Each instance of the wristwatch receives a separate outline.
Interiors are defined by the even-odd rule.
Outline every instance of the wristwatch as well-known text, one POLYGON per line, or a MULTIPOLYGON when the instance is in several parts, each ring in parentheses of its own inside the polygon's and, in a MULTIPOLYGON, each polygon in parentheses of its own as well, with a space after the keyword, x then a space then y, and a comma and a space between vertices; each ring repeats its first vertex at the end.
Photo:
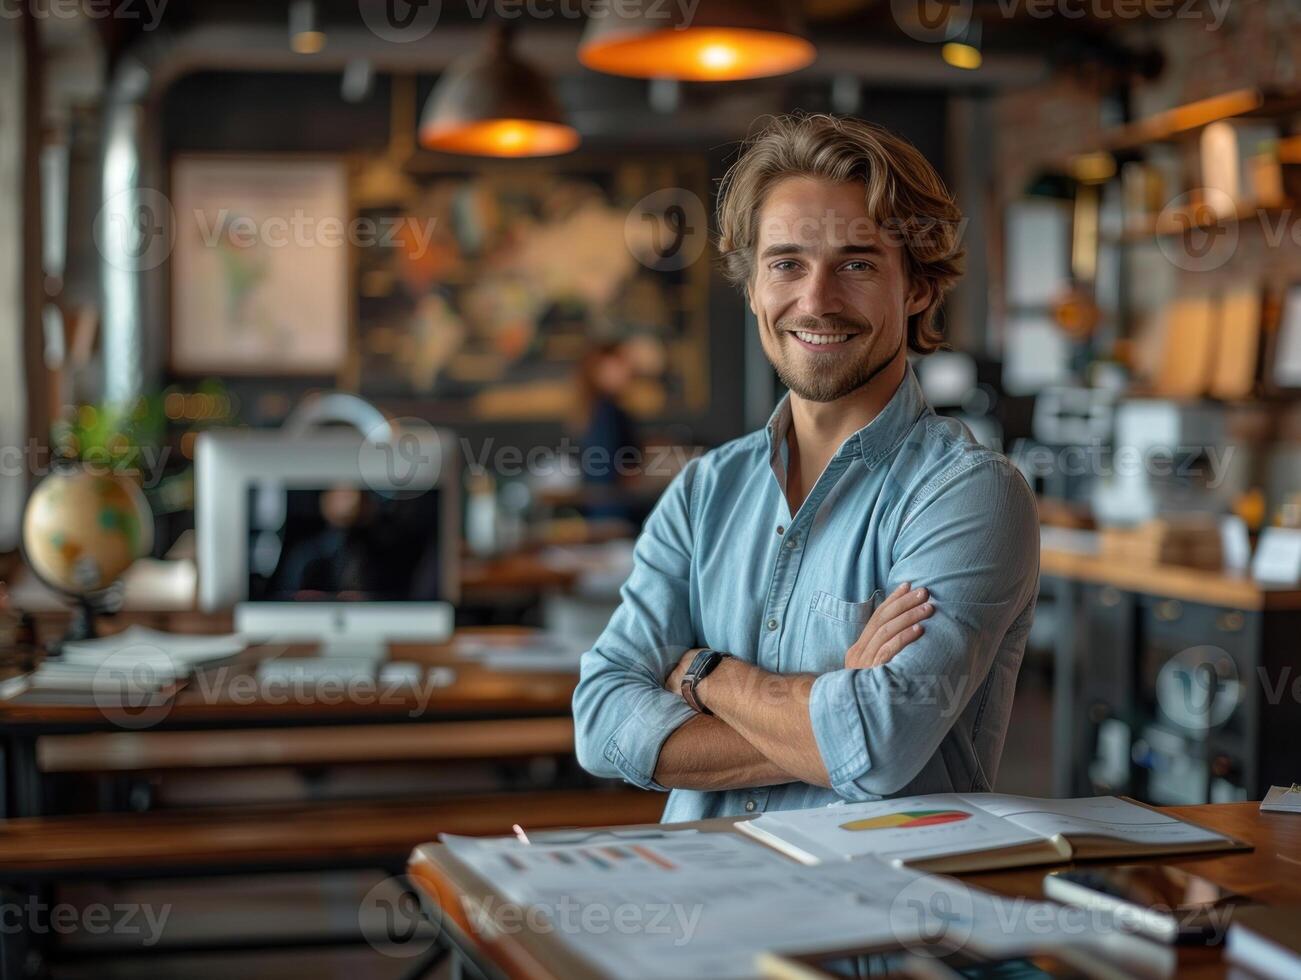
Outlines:
POLYGON ((723 659, 732 655, 706 648, 697 654, 681 681, 681 696, 688 705, 698 712, 707 715, 713 715, 712 711, 700 701, 697 692, 698 683, 716 669, 723 659))

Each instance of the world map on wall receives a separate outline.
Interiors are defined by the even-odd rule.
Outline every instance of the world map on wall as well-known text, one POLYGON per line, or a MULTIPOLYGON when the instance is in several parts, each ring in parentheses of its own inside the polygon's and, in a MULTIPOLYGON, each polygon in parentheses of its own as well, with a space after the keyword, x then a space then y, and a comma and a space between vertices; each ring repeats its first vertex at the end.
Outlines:
POLYGON ((630 208, 658 187, 679 186, 687 179, 676 166, 659 162, 556 170, 545 167, 489 173, 436 175, 420 180, 403 201, 385 206, 363 206, 361 214, 392 230, 391 247, 364 249, 359 256, 359 386, 366 395, 424 397, 458 405, 469 416, 488 419, 562 417, 571 403, 574 367, 593 342, 626 341, 639 366, 639 380, 628 396, 633 410, 651 417, 672 405, 703 409, 707 398, 707 339, 704 319, 708 274, 705 257, 681 270, 664 271, 638 260, 644 235, 648 248, 658 229, 627 222, 630 208))
POLYGON ((172 369, 183 375, 335 375, 342 366, 348 349, 349 248, 313 231, 348 214, 348 177, 341 161, 283 159, 253 155, 180 155, 173 161, 172 186, 176 217, 176 242, 170 267, 172 308, 169 352, 172 369), (291 231, 290 217, 302 222, 291 231))

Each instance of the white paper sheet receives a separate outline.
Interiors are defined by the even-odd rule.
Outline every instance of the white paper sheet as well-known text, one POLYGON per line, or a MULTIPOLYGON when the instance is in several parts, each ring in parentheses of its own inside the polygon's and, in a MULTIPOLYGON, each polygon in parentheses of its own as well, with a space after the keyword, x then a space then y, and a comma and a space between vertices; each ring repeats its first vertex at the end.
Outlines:
POLYGON ((605 885, 613 880, 625 885, 649 879, 678 879, 700 883, 714 877, 745 873, 789 865, 789 861, 765 846, 730 833, 678 833, 667 831, 655 835, 619 836, 592 831, 589 841, 559 844, 526 844, 514 838, 483 839, 444 835, 442 839, 454 856, 492 884, 501 894, 523 901, 545 892, 605 885))
POLYGON ((1294 791, 1291 787, 1271 786, 1260 807, 1261 812, 1287 812, 1301 814, 1301 790, 1294 791))
POLYGON ((967 798, 981 808, 1047 837, 1058 834, 1104 836, 1130 842, 1154 845, 1223 840, 1223 835, 1184 822, 1152 810, 1112 796, 1059 800, 992 794, 968 794, 967 798))
POLYGON ((124 671, 138 665, 160 673, 170 673, 183 678, 196 668, 205 664, 230 658, 242 652, 248 645, 247 639, 239 634, 205 635, 168 633, 140 626, 131 626, 117 634, 86 640, 68 642, 63 645, 61 658, 65 663, 96 667, 105 666, 124 671))

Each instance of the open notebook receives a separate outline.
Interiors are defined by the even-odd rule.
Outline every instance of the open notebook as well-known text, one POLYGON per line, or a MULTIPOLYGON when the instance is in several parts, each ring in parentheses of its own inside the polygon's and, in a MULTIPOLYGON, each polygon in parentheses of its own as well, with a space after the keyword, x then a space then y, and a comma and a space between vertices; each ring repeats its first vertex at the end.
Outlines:
POLYGON ((1102 858, 1131 858, 1179 852, 1243 849, 1247 844, 1116 796, 1060 800, 978 793, 974 794, 942 794, 770 813, 738 825, 740 829, 797 860, 810 864, 873 855, 893 863, 936 872, 960 872, 1102 858))

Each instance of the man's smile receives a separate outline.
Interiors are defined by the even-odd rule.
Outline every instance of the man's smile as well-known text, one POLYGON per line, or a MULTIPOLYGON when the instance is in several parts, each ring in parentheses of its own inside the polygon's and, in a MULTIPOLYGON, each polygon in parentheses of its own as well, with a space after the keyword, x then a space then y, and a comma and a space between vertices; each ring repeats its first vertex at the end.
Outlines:
POLYGON ((787 329, 782 332, 790 337, 800 346, 808 350, 823 353, 831 353, 847 349, 861 333, 844 330, 830 331, 814 331, 799 329, 787 329))

